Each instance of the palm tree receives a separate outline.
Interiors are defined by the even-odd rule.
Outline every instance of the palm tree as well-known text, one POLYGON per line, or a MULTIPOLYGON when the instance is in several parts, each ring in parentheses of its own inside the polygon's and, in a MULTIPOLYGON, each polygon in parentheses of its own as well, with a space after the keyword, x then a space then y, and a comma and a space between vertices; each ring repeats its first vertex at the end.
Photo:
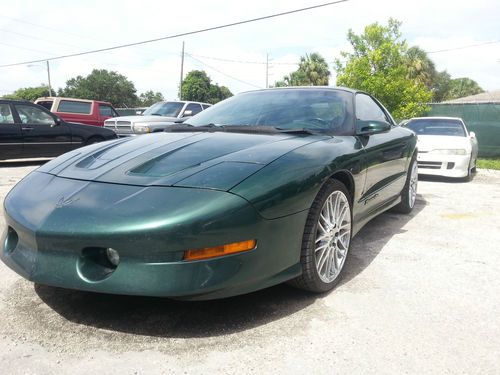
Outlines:
POLYGON ((328 85, 329 81, 330 72, 326 60, 318 53, 315 52, 311 54, 300 57, 300 62, 298 70, 304 73, 305 78, 306 82, 303 82, 307 85, 315 86, 328 85))
POLYGON ((430 59, 425 51, 417 46, 409 48, 406 54, 407 78, 415 80, 416 82, 424 84, 427 88, 432 89, 434 85, 436 79, 437 73, 434 62, 430 59))

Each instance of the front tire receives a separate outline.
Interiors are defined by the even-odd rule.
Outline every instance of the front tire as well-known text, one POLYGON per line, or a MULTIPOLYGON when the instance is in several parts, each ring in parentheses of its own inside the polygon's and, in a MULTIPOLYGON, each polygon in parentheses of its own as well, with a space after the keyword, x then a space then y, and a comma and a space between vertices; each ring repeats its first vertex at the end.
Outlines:
POLYGON ((318 293, 329 291, 341 280, 341 274, 348 252, 352 235, 352 209, 350 196, 345 186, 337 180, 328 180, 321 189, 311 207, 305 226, 303 237, 300 261, 303 274, 290 282, 294 287, 318 293))

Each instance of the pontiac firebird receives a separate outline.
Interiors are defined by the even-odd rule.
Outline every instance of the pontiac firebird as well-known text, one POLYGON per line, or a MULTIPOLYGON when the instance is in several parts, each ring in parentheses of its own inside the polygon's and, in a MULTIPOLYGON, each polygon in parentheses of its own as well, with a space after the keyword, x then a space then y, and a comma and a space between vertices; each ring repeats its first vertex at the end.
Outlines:
POLYGON ((0 259, 16 272, 35 283, 79 290, 118 294, 160 296, 188 299, 215 299, 246 293, 287 281, 295 286, 314 292, 324 292, 333 288, 340 279, 352 238, 370 219, 390 208, 408 214, 415 204, 417 183, 416 135, 410 130, 397 126, 388 111, 375 99, 366 93, 343 88, 282 88, 252 91, 234 96, 189 119, 187 123, 170 126, 165 132, 95 144, 64 154, 33 171, 11 190, 4 202, 6 225, 0 244, 0 259))

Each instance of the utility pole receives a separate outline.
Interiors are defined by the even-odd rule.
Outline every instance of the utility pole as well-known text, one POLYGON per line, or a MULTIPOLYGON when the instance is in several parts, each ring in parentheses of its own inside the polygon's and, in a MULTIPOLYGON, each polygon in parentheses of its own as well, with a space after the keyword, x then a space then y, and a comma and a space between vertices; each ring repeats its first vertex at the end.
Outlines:
POLYGON ((269 87, 268 83, 269 73, 269 56, 267 52, 266 55, 266 83, 265 87, 267 88, 269 87))
POLYGON ((180 77, 179 94, 179 100, 182 100, 182 90, 183 74, 184 58, 184 54, 185 44, 183 40, 182 44, 181 61, 180 77))
POLYGON ((47 68, 48 80, 49 96, 52 96, 51 79, 50 78, 50 67, 48 59, 46 62, 47 68))

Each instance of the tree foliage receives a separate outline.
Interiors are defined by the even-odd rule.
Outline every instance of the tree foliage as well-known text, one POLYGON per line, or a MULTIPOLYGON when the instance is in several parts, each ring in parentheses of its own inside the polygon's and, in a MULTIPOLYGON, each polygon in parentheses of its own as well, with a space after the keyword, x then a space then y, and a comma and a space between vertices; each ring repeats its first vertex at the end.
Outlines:
POLYGON ((124 76, 114 71, 110 71, 103 69, 95 69, 86 77, 79 76, 69 79, 66 83, 66 87, 58 91, 59 96, 63 96, 86 99, 99 100, 111 102, 114 106, 125 107, 132 107, 136 105, 138 101, 135 85, 124 76))
POLYGON ((163 94, 160 92, 154 92, 151 90, 149 90, 139 95, 141 96, 139 96, 138 106, 143 107, 148 107, 157 102, 165 100, 163 94))
POLYGON ((181 99, 195 101, 204 102, 214 104, 229 97, 234 96, 227 87, 218 85, 212 83, 210 78, 205 71, 197 70, 193 70, 187 74, 182 83, 181 99))
POLYGON ((318 53, 314 52, 309 55, 301 56, 299 66, 297 70, 283 77, 283 79, 275 83, 275 87, 294 86, 319 86, 328 85, 330 73, 326 59, 318 53))
POLYGON ((477 82, 469 78, 457 78, 450 80, 450 85, 448 93, 446 100, 454 99, 477 94, 484 92, 477 82))
POLYGON ((360 36, 349 30, 347 38, 353 49, 353 53, 343 52, 342 56, 345 61, 337 59, 335 63, 337 74, 337 85, 349 87, 365 91, 372 94, 384 104, 396 119, 408 118, 424 114, 428 109, 428 104, 432 97, 431 91, 421 82, 420 75, 410 71, 408 67, 407 44, 401 37, 400 28, 401 23, 391 18, 386 26, 376 23, 366 26, 364 31, 360 36), (411 78, 412 73, 415 77, 411 78))
POLYGON ((15 91, 12 94, 4 95, 3 98, 8 99, 17 99, 33 101, 40 97, 47 97, 50 95, 48 85, 42 85, 35 87, 31 87, 21 88, 15 91))

